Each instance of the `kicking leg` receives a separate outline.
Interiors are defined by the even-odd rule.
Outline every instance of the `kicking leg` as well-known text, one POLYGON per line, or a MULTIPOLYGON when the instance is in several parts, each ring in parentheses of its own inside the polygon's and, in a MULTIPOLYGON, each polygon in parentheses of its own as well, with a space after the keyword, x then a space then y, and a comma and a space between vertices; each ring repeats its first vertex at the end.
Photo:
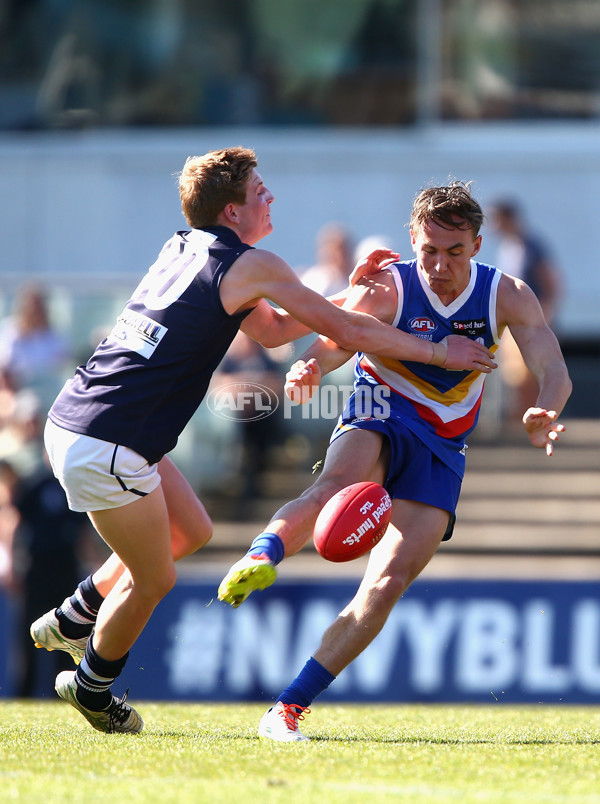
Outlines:
POLYGON ((219 586, 218 599, 238 607, 254 590, 263 589, 272 584, 276 577, 275 566, 286 556, 292 555, 299 551, 312 536, 316 518, 327 501, 342 488, 363 480, 384 481, 388 459, 387 442, 381 434, 374 431, 354 429, 339 436, 329 445, 322 473, 315 483, 298 498, 288 503, 276 512, 266 529, 253 542, 247 554, 232 566, 219 586), (360 462, 355 458, 360 454, 360 462))

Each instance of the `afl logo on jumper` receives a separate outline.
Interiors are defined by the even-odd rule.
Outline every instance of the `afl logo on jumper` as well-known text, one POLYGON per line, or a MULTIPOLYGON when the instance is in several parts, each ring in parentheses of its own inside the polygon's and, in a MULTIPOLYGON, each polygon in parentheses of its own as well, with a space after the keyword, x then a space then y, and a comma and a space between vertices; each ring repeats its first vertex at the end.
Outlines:
POLYGON ((434 332, 437 328, 436 324, 427 316, 419 316, 411 319, 408 324, 409 328, 416 333, 423 335, 424 334, 428 334, 434 332))

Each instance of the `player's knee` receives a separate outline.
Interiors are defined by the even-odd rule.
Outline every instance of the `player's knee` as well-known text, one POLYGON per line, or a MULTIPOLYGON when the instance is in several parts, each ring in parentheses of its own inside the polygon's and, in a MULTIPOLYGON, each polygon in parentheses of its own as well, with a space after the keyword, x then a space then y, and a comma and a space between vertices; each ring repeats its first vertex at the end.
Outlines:
POLYGON ((194 538, 190 544, 190 554, 204 547, 211 540, 213 533, 211 528, 201 532, 194 533, 194 538))
POLYGON ((149 601, 155 605, 167 595, 175 585, 177 577, 176 570, 173 562, 160 568, 160 570, 153 573, 152 577, 149 581, 142 585, 138 584, 138 589, 149 601))
POLYGON ((172 524, 171 530, 172 534, 172 553, 175 561, 192 554, 206 545, 212 537, 213 533, 213 528, 211 520, 207 516, 195 523, 190 527, 182 528, 172 524))
POLYGON ((205 546, 210 540, 213 534, 212 523, 209 521, 201 523, 192 529, 185 532, 183 542, 182 555, 189 555, 205 546))
POLYGON ((177 579, 176 571, 174 565, 171 565, 163 571, 157 580, 156 595, 158 600, 162 600, 174 587, 177 579))
POLYGON ((301 496, 302 501, 312 505, 316 513, 321 510, 326 503, 339 491, 345 486, 336 478, 322 477, 305 491, 301 496))
POLYGON ((136 601, 137 608, 150 614, 158 604, 171 590, 174 586, 176 581, 176 573, 174 564, 157 569, 151 573, 135 571, 129 574, 129 578, 126 585, 128 593, 132 595, 131 599, 136 601))

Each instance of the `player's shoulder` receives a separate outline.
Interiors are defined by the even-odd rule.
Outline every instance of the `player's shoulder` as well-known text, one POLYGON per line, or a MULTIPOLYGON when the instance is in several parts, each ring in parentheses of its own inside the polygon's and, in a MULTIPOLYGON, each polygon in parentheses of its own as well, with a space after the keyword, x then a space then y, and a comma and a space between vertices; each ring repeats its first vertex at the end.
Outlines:
POLYGON ((508 322, 524 315, 534 315, 538 311, 539 303, 532 289, 522 279, 502 272, 498 286, 497 301, 498 322, 508 322))
POLYGON ((370 314, 383 321, 390 322, 394 317, 397 306, 398 293, 393 273, 389 268, 385 268, 375 274, 367 275, 361 278, 352 289, 345 306, 370 314))
POLYGON ((274 252, 263 248, 250 247, 239 255, 238 259, 250 264, 269 267, 274 266, 286 266, 288 265, 285 260, 274 252))
POLYGON ((389 266, 373 274, 369 274, 364 276, 356 283, 356 287, 363 288, 371 293, 389 294, 389 292, 396 290, 396 283, 393 272, 393 266, 389 266))
POLYGON ((524 280, 520 278, 504 272, 500 272, 500 277, 498 285, 498 294, 506 295, 511 298, 516 298, 520 295, 527 294, 532 291, 524 280))
POLYGON ((271 278, 282 273, 289 274, 291 268, 283 259, 273 252, 268 250, 251 247, 241 253, 235 260, 232 266, 233 274, 243 275, 247 279, 253 280, 261 277, 266 278, 271 278))

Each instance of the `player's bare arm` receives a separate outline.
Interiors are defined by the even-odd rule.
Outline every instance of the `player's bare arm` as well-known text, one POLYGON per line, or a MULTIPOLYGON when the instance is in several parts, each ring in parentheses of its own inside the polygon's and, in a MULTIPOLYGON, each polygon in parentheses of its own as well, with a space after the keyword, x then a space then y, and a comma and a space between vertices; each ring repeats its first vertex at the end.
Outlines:
MULTIPOLYGON (((265 299, 261 299, 243 323, 241 329, 252 338, 266 347, 276 347, 297 339, 313 332, 311 328, 293 318, 286 310, 272 307, 265 299)), ((352 287, 364 276, 377 273, 399 258, 398 254, 388 249, 376 249, 357 263, 349 278, 349 286, 342 291, 332 296, 327 297, 328 301, 339 306, 343 305, 352 287)))
MULTIPOLYGON (((336 343, 325 336, 320 336, 290 368, 286 375, 285 392, 289 399, 298 404, 305 404, 311 399, 323 376, 341 366, 353 356, 356 352, 343 349, 336 343)), ((380 271, 373 277, 364 276, 348 293, 344 306, 345 308, 367 312, 377 311, 377 318, 386 323, 392 323, 395 314, 397 293, 393 279, 389 271, 380 271)))
POLYGON ((396 356, 427 363, 445 357, 444 350, 432 350, 432 345, 412 336, 385 325, 371 316, 360 312, 339 309, 321 296, 303 285, 293 270, 283 259, 271 252, 258 249, 253 249, 242 254, 224 277, 221 286, 221 299, 227 312, 234 313, 255 306, 261 298, 269 299, 282 308, 312 331, 328 336, 342 347, 351 351, 376 349, 387 356, 396 356))
POLYGON ((302 284, 290 266, 278 256, 270 252, 254 249, 241 255, 221 282, 221 299, 227 312, 234 313, 255 306, 260 298, 267 298, 288 311, 290 315, 314 331, 329 337, 346 350, 374 352, 380 355, 456 368, 473 369, 488 372, 496 366, 488 350, 473 341, 466 340, 464 345, 448 354, 445 345, 425 341, 386 325, 370 315, 352 310, 341 310, 302 284), (447 357, 453 360, 457 354, 457 366, 448 362, 447 357))
POLYGON ((335 342, 321 335, 289 369, 286 375, 284 390, 289 399, 296 404, 304 404, 309 402, 320 383, 323 376, 339 367, 349 360, 356 353, 341 349, 335 342))
MULTIPOLYGON (((344 349, 327 337, 321 335, 290 369, 286 376, 285 392, 292 401, 302 403, 309 401, 320 382, 321 377, 344 364, 355 353, 344 349)), ((344 308, 370 314, 382 321, 391 324, 395 316, 397 308, 397 291, 394 279, 390 271, 382 270, 374 275, 364 276, 348 294, 344 308)), ((455 348, 459 353, 469 339, 459 336, 450 336, 447 341, 448 347, 447 368, 453 368, 461 361, 460 353, 455 357, 455 348)))
POLYGON ((508 326, 527 366, 540 383, 536 406, 524 411, 523 422, 533 445, 539 448, 545 448, 548 455, 552 455, 554 443, 566 428, 557 420, 571 394, 572 386, 560 347, 556 337, 546 322, 540 305, 533 291, 522 281, 503 274, 498 290, 497 313, 499 327, 508 326))

